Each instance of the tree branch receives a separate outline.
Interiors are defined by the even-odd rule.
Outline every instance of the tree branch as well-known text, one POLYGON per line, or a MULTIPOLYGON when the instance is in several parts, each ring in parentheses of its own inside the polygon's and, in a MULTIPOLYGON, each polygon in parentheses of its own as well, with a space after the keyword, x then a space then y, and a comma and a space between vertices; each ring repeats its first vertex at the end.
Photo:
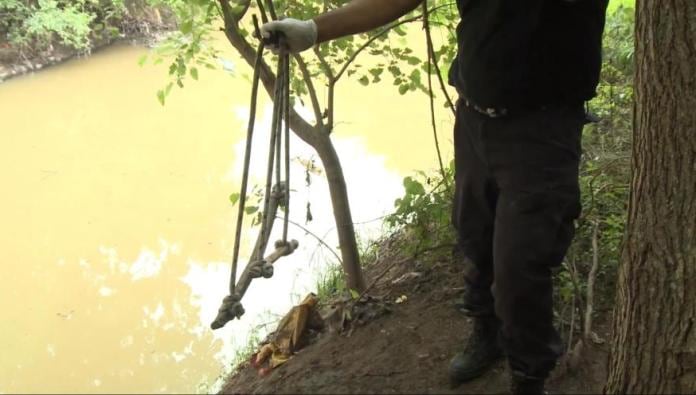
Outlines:
MULTIPOLYGON (((241 35, 233 18, 229 5, 226 0, 219 0, 223 9, 223 14, 225 27, 224 31, 228 40, 248 64, 253 68, 256 58, 256 51, 241 35)), ((290 123, 295 134, 307 143, 313 146, 316 144, 318 136, 315 131, 315 127, 299 115, 294 109, 290 109, 290 123)), ((276 80, 276 76, 267 63, 263 59, 258 66, 260 78, 266 92, 272 97, 276 80)))
MULTIPOLYGON (((338 81, 348 68, 361 52, 365 49, 373 42, 378 38, 389 32, 393 28, 412 22, 419 20, 423 15, 417 15, 412 17, 401 20, 393 23, 376 34, 368 39, 351 57, 343 66, 337 74, 333 82, 334 84, 338 81)), ((455 3, 447 3, 434 8, 431 11, 431 13, 443 8, 452 6, 455 3)))
POLYGON ((329 133, 333 130, 334 122, 334 114, 335 80, 335 75, 333 70, 324 57, 321 53, 318 46, 314 46, 314 52, 318 59, 320 64, 328 78, 329 83, 328 86, 328 96, 327 111, 328 119, 327 130, 329 133))
POLYGON ((329 81, 332 81, 335 77, 332 69, 328 63, 325 58, 321 53, 318 46, 314 46, 313 48, 314 52, 317 57, 319 61, 321 66, 328 77, 329 81))
POLYGON ((238 21, 242 19, 248 10, 250 6, 251 0, 242 0, 242 8, 237 15, 234 15, 235 20, 238 21))
MULTIPOLYGON (((424 27, 426 36, 427 46, 429 61, 432 61, 440 86, 451 110, 453 114, 456 114, 456 109, 454 104, 447 91, 438 62, 434 49, 428 16, 429 16, 427 5, 427 0, 423 2, 424 14, 425 14, 424 23, 424 27)), ((430 70, 428 70, 429 75, 430 77, 430 70)))
POLYGON ((222 10, 222 14, 226 29, 229 23, 229 26, 236 26, 238 20, 234 16, 231 8, 229 4, 228 0, 219 0, 219 3, 222 10))
POLYGON ((592 266, 588 278, 586 294, 586 304, 584 325, 583 336, 587 342, 592 333, 592 318, 594 307, 594 289, 599 267, 599 224, 595 222, 593 223, 592 244, 592 266))
MULTIPOLYGON (((342 260, 333 248, 331 247, 318 236, 305 227, 294 221, 290 220, 288 220, 289 223, 301 229, 313 237, 322 245, 328 249, 337 260, 339 264, 343 264, 342 260)), ((282 219, 281 217, 277 216, 275 217, 278 219, 282 219)))
POLYGON ((429 14, 427 0, 422 3, 423 13, 423 24, 426 35, 427 51, 428 55, 427 58, 428 92, 430 105, 431 121, 436 151, 440 169, 443 180, 447 180, 442 158, 437 132, 435 111, 434 104, 434 94, 432 84, 432 79, 431 66, 436 62, 434 59, 433 43, 430 35, 429 14))
POLYGON ((316 121, 318 126, 323 129, 323 120, 321 108, 318 99, 316 90, 310 73, 308 69, 307 65, 302 58, 300 54, 293 54, 293 58, 294 58, 300 70, 309 93, 310 98, 315 116, 316 121))

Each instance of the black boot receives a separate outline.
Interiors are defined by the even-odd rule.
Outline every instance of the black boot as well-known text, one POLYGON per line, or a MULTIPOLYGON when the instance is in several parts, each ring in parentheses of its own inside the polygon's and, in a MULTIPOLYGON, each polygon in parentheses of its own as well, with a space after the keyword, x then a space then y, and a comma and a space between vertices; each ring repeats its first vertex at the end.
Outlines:
POLYGON ((546 394, 544 388, 544 384, 545 380, 542 378, 530 377, 518 372, 513 372, 511 380, 511 393, 515 395, 542 395, 546 394))
POLYGON ((475 317, 474 320, 473 330, 462 352, 457 353, 450 363, 449 371, 450 381, 453 386, 472 380, 482 375, 487 370, 497 361, 502 358, 503 354, 502 350, 498 342, 498 333, 500 324, 496 317, 475 317))

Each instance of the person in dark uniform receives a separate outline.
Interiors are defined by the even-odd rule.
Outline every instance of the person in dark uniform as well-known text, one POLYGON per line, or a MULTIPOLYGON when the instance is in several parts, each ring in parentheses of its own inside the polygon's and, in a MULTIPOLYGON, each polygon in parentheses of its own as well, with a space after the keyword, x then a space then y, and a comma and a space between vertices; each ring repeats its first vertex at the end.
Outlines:
MULTIPOLYGON (((499 359, 506 355, 510 369, 512 393, 543 393, 545 380, 555 366, 562 349, 560 338, 553 325, 552 286, 552 269, 561 263, 574 235, 574 221, 580 214, 579 168, 582 129, 587 120, 583 103, 594 97, 601 66, 601 43, 608 0, 456 0, 461 19, 457 28, 458 54, 450 70, 449 81, 459 92, 454 130, 455 172, 455 192, 452 219, 467 266, 465 278, 467 289, 463 304, 466 311, 473 319, 473 332, 461 351, 452 358, 449 374, 453 383, 461 383, 480 376, 499 359)), ((423 0, 353 0, 342 7, 304 21, 289 18, 264 24, 261 33, 283 32, 290 52, 299 52, 325 41, 374 29, 394 20, 415 9, 423 0)))

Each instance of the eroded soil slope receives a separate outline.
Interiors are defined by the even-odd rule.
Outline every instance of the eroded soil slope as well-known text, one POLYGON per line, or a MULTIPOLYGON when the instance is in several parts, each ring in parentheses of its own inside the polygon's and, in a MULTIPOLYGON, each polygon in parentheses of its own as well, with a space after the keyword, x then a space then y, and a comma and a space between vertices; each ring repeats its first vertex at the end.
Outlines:
MULTIPOLYGON (((288 362, 263 378, 250 366, 242 366, 237 373, 229 378, 222 393, 361 393, 506 393, 508 389, 508 377, 504 362, 500 362, 494 369, 481 378, 453 389, 449 385, 446 372, 449 360, 466 339, 471 329, 470 321, 456 309, 455 302, 462 292, 462 267, 452 262, 452 258, 438 258, 427 257, 393 265, 394 259, 379 261, 368 268, 368 279, 384 274, 369 293, 377 300, 377 317, 342 333, 323 333, 310 345, 299 352, 288 362), (394 301, 405 295, 407 299, 399 304, 394 301)), ((548 382, 549 393, 600 393, 605 380, 606 352, 598 345, 584 351, 584 360, 578 369, 558 375, 548 382)))

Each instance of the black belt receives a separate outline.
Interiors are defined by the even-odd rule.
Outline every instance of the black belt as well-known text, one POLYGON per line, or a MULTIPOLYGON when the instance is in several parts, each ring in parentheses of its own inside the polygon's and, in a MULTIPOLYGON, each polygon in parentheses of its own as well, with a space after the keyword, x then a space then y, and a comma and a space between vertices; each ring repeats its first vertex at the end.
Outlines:
POLYGON ((482 107, 473 103, 464 97, 460 97, 460 102, 469 108, 489 117, 493 118, 497 118, 506 116, 510 114, 510 109, 505 108, 482 107))
POLYGON ((507 107, 486 107, 478 105, 467 98, 459 92, 459 101, 468 108, 491 118, 498 118, 518 114, 528 113, 536 111, 542 111, 551 108, 570 108, 583 105, 582 100, 574 104, 572 103, 541 104, 537 105, 507 107))

